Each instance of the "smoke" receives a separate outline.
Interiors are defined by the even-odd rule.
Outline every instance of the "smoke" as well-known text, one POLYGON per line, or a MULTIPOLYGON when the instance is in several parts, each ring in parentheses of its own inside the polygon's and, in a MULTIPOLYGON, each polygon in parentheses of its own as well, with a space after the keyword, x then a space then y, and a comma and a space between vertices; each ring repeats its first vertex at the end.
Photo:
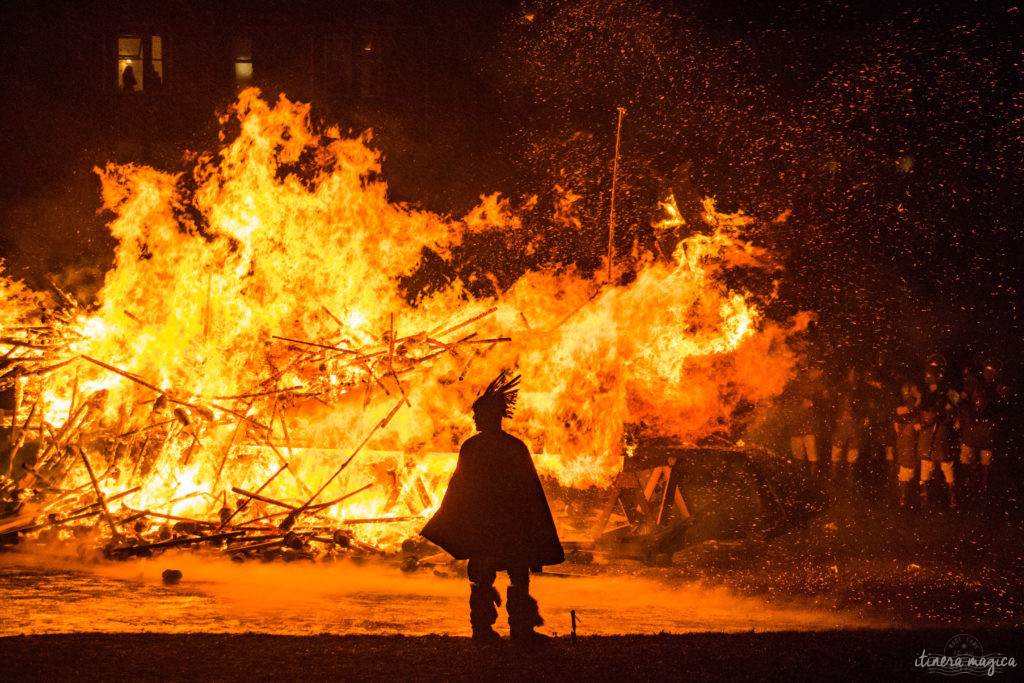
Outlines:
MULTIPOLYGON (((0 594, 7 606, 1 634, 82 631, 97 632, 259 632, 275 634, 358 633, 419 635, 445 633, 464 636, 468 631, 468 582, 447 565, 440 568, 446 576, 438 576, 428 569, 405 575, 392 565, 237 563, 185 553, 167 553, 157 558, 110 564, 90 564, 71 558, 13 553, 0 557, 0 594), (164 586, 160 577, 165 569, 178 569, 184 576, 177 586, 164 586)), ((533 575, 530 592, 538 599, 546 624, 542 630, 564 636, 571 630, 570 610, 576 610, 580 635, 649 634, 664 632, 833 629, 871 626, 869 621, 844 612, 825 611, 794 603, 738 596, 728 590, 687 581, 665 581, 621 575, 565 577, 533 575)), ((497 584, 504 592, 504 577, 497 584)))

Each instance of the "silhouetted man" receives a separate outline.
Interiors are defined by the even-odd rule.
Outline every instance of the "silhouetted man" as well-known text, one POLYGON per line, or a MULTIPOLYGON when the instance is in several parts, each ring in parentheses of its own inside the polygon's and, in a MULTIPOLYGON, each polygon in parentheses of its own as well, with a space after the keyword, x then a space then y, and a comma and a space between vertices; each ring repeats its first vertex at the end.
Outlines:
POLYGON ((981 378, 973 377, 966 381, 960 399, 960 417, 961 445, 960 460, 962 468, 976 468, 975 458, 979 457, 981 468, 981 494, 987 494, 989 482, 989 470, 993 460, 993 453, 997 446, 998 435, 1002 415, 1009 393, 1008 387, 1000 379, 1003 367, 1002 362, 996 359, 990 359, 984 363, 981 378))
POLYGON ((954 468, 950 444, 952 437, 952 426, 959 394, 950 388, 945 378, 945 359, 939 354, 934 354, 927 359, 920 408, 920 428, 918 442, 920 465, 920 489, 922 509, 927 509, 929 501, 928 491, 931 478, 935 469, 940 468, 947 485, 949 509, 956 509, 957 501, 954 468))
POLYGON ((533 641, 545 638, 533 630, 542 623, 536 602, 529 594, 529 573, 542 567, 563 562, 564 555, 543 490, 528 449, 523 442, 502 430, 502 417, 511 417, 518 392, 519 376, 511 379, 503 371, 473 404, 474 421, 479 432, 464 443, 444 498, 437 512, 420 533, 458 559, 469 559, 468 574, 471 583, 470 618, 474 639, 499 639, 493 628, 501 600, 493 585, 498 571, 507 571, 511 582, 507 595, 508 621, 512 640, 533 641))

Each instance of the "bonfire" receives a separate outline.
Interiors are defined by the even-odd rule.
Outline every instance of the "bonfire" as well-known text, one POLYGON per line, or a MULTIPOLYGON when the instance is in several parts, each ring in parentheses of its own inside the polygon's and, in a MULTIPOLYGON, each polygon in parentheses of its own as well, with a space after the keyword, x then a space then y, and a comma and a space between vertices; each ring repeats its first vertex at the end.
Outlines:
MULTIPOLYGON (((216 152, 199 156, 189 174, 172 174, 139 165, 111 165, 97 170, 117 247, 113 264, 95 301, 82 302, 56 285, 41 293, 0 275, 0 350, 4 359, 3 389, 13 394, 13 409, 5 412, 4 499, 0 533, 55 541, 83 537, 111 557, 143 555, 174 546, 199 546, 238 557, 272 553, 311 558, 344 552, 390 553, 414 536, 442 499, 459 443, 473 432, 467 408, 485 383, 502 368, 521 373, 523 390, 513 430, 529 444, 540 474, 555 487, 608 487, 621 470, 623 425, 640 422, 690 443, 722 431, 738 409, 779 395, 795 363, 786 341, 807 319, 767 320, 759 296, 725 286, 725 270, 775 268, 769 255, 743 238, 749 216, 721 213, 706 199, 703 225, 685 226, 673 199, 666 198, 654 230, 681 236, 670 258, 639 258, 626 267, 607 262, 595 275, 551 267, 530 269, 497 296, 479 297, 459 279, 421 294, 402 291, 401 280, 422 268, 426 251, 447 260, 470 233, 496 240, 523 227, 508 201, 495 193, 460 220, 392 202, 368 134, 347 139, 336 128, 314 129, 306 105, 282 98, 270 105, 252 88, 242 93, 223 123, 237 132, 216 152)), ((552 231, 575 217, 562 205, 551 219, 552 231)))

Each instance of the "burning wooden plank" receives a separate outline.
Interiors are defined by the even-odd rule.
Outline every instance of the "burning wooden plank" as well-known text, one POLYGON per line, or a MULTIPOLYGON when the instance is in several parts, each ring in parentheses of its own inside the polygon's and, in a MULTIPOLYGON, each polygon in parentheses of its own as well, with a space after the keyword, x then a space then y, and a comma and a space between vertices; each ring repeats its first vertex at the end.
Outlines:
POLYGON ((288 393, 305 388, 301 385, 296 385, 290 387, 274 389, 260 392, 242 394, 231 396, 216 396, 213 398, 220 400, 236 400, 256 398, 288 393))
POLYGON ((299 507, 261 494, 257 492, 251 492, 236 486, 232 486, 231 491, 240 495, 272 505, 294 511, 299 507))
POLYGON ((123 556, 129 556, 145 554, 153 550, 164 549, 199 543, 211 543, 234 538, 243 535, 245 531, 233 530, 209 535, 190 535, 178 538, 137 545, 124 545, 111 547, 107 550, 107 554, 114 557, 123 556))
POLYGON ((358 355, 360 352, 350 349, 303 340, 296 339, 277 335, 272 335, 272 338, 291 343, 314 347, 346 354, 354 355, 358 355))
POLYGON ((358 445, 351 454, 325 483, 301 506, 288 515, 281 524, 282 529, 292 528, 299 515, 303 513, 327 487, 352 461, 376 432, 387 425, 404 403, 404 396, 382 420, 375 425, 358 445))
MULTIPOLYGON (((343 501, 367 490, 373 486, 372 482, 352 491, 347 493, 337 498, 327 502, 312 505, 306 510, 311 514, 318 514, 329 508, 334 506, 343 501)), ((283 512, 269 514, 258 518, 246 521, 245 524, 253 524, 262 521, 290 514, 293 511, 283 512)))
MULTIPOLYGON (((248 497, 235 508, 226 519, 223 519, 219 528, 222 528, 228 525, 233 518, 247 506, 252 497, 248 497)), ((278 470, 257 489, 256 493, 258 494, 264 490, 287 466, 286 464, 282 464, 278 470)))
POLYGON ((101 508, 103 518, 109 526, 112 534, 115 538, 119 538, 121 534, 110 513, 105 496, 100 488, 90 462, 84 451, 79 448, 77 450, 87 470, 101 508))

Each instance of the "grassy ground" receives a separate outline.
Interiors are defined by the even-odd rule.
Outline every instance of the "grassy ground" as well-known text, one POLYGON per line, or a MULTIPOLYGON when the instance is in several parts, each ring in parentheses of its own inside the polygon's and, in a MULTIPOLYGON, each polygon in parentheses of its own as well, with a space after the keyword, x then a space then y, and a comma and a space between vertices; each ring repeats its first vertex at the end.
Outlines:
MULTIPOLYGON (((892 680, 937 679, 914 664, 921 652, 940 653, 956 630, 849 631, 594 637, 581 638, 575 646, 565 637, 540 648, 525 648, 505 642, 489 645, 477 644, 465 637, 325 636, 294 637, 247 634, 237 635, 83 634, 0 638, 0 659, 5 680, 297 680, 670 680, 892 680)), ((1024 632, 1011 630, 981 630, 972 632, 987 653, 998 652, 1024 661, 1024 632)), ((1002 674, 1006 680, 1018 679, 1024 671, 1024 663, 1002 674)))

